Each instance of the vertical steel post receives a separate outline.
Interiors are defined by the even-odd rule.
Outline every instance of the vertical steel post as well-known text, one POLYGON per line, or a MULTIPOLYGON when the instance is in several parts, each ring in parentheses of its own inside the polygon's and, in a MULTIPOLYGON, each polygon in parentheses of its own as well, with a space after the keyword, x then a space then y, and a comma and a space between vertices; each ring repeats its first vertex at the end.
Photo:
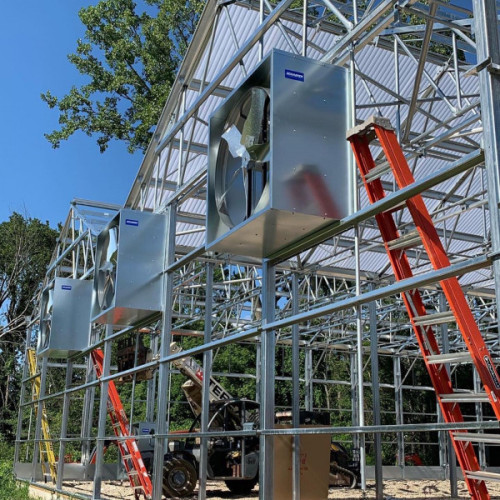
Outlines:
MULTIPOLYGON (((358 426, 359 422, 358 411, 359 411, 358 400, 359 395, 356 389, 357 379, 357 362, 356 351, 352 351, 349 353, 350 357, 350 371, 351 393, 351 421, 353 426, 358 426)), ((359 448, 359 434, 355 434, 353 437, 353 444, 354 448, 359 448)))
POLYGON ((261 401, 261 362, 262 350, 260 340, 256 343, 256 402, 260 403, 261 401))
MULTIPOLYGON (((403 405, 402 384, 401 359, 398 355, 393 358, 394 374, 395 406, 396 418, 396 425, 403 425, 404 421, 404 412, 403 405)), ((397 435, 397 465, 403 469, 405 464, 404 436, 402 432, 398 432, 397 435)))
MULTIPOLYGON (((261 392, 260 425, 261 430, 274 429, 275 405, 275 331, 266 329, 266 325, 274 321, 275 311, 275 267, 266 259, 263 263, 262 312, 261 357, 261 392)), ((273 500, 274 449, 274 435, 260 435, 259 469, 259 500, 273 500)))
POLYGON ((36 470, 38 461, 40 454, 40 443, 42 431, 42 424, 43 406, 44 404, 42 400, 45 397, 47 373, 48 357, 44 356, 42 359, 42 363, 40 371, 40 384, 39 399, 37 403, 36 425, 35 427, 33 464, 32 473, 32 481, 36 481, 36 470))
MULTIPOLYGON (((259 49, 258 55, 259 53, 259 61, 263 60, 264 54, 264 35, 262 35, 262 36, 259 40, 258 51, 259 49)), ((264 0, 260 0, 259 5, 259 25, 262 25, 264 20, 264 0)))
MULTIPOLYGON (((155 398, 157 375, 157 370, 155 370, 151 379, 147 383, 146 409, 146 413, 145 417, 147 422, 151 422, 154 420, 155 398)), ((158 336, 155 332, 151 334, 151 348, 153 356, 155 360, 158 353, 158 336)))
POLYGON ((64 473, 64 459, 66 447, 66 442, 65 440, 67 436, 68 423, 71 395, 68 391, 71 387, 73 372, 73 361, 68 360, 66 370, 65 391, 63 399, 63 404, 61 428, 60 435, 59 454, 59 458, 57 466, 57 476, 56 487, 58 490, 62 490, 62 485, 64 473))
MULTIPOLYGON (((376 302, 374 301, 369 303, 370 341, 371 372, 372 386, 373 412, 373 425, 377 426, 381 425, 380 404, 379 362, 378 355, 377 315, 376 306, 376 302)), ((384 499, 383 492, 382 447, 381 434, 375 432, 374 437, 375 465, 376 499, 380 500, 384 499)), ((370 287, 371 290, 375 288, 372 283, 370 287)))
MULTIPOLYGON (((20 401, 19 406, 16 433, 15 449, 14 458, 14 465, 19 462, 22 431, 22 427, 25 397, 26 391, 26 383, 25 381, 27 377, 29 372, 28 367, 28 351, 30 344, 31 337, 32 327, 28 327, 26 331, 25 346, 25 353, 21 383, 20 396, 20 401)), ((30 325, 30 320, 28 317, 26 320, 26 324, 30 325)))
POLYGON ((497 305, 500 302, 500 176, 500 73, 498 65, 500 64, 500 52, 497 19, 496 0, 473 0, 474 22, 476 43, 477 63, 490 62, 486 67, 479 72, 481 107, 481 116, 483 127, 483 138, 488 186, 488 200, 489 210, 494 281, 497 305))
MULTIPOLYGON (((212 370, 213 351, 211 349, 203 353, 203 378, 202 397, 201 422, 201 433, 208 432, 210 396, 210 381, 212 370)), ((209 344, 211 340, 212 330, 213 292, 213 263, 210 262, 205 265, 206 275, 205 312, 204 339, 204 343, 209 344)), ((199 492, 198 496, 199 500, 204 500, 206 497, 206 491, 208 451, 208 437, 202 437, 200 448, 199 481, 199 492)))
POLYGON ((313 404, 314 406, 313 397, 313 353, 312 349, 306 348, 304 353, 305 355, 305 372, 304 376, 305 390, 305 407, 306 411, 313 411, 313 404))
POLYGON ((303 7, 302 28, 302 44, 301 55, 305 57, 307 57, 307 16, 308 4, 308 0, 303 0, 303 7))
MULTIPOLYGON (((163 435, 168 432, 166 419, 170 384, 170 363, 160 362, 158 380, 158 397, 156 423, 156 430, 154 454, 153 475, 153 500, 161 500, 162 496, 163 470, 164 455, 167 447, 167 440, 163 435)), ((174 272, 167 272, 164 281, 163 312, 163 317, 161 334, 160 361, 170 355, 170 345, 172 338, 171 332, 173 315, 172 305, 174 272)), ((175 258, 176 205, 169 205, 167 208, 167 237, 165 261, 167 267, 174 262, 175 258)))
MULTIPOLYGON (((449 432, 440 432, 440 447, 441 449, 441 436, 445 437, 446 446, 444 447, 447 451, 447 459, 449 472, 450 488, 451 498, 458 498, 457 470, 456 463, 456 455, 454 450, 449 432)), ((440 324, 440 330, 442 341, 442 351, 444 354, 449 352, 449 348, 448 327, 446 323, 440 324)), ((445 312, 448 308, 447 301, 444 293, 440 293, 439 298, 439 306, 440 312, 445 312)), ((438 405, 437 405, 439 415, 443 421, 444 419, 438 405)), ((449 365, 445 365, 449 376, 450 374, 450 369, 449 365)), ((440 460, 442 450, 440 449, 440 460)))
MULTIPOLYGON (((300 426, 300 371, 299 348, 300 336, 299 323, 292 324, 292 427, 297 428, 300 426)), ((293 500, 300 500, 300 435, 293 435, 293 463, 292 467, 293 495, 293 500)), ((292 273, 292 313, 295 315, 299 313, 299 294, 298 277, 297 273, 292 273)))
MULTIPOLYGON (((82 440, 81 445, 81 463, 87 465, 90 457, 91 449, 91 439, 90 439, 92 427, 92 417, 94 408, 95 394, 96 387, 93 386, 86 389, 84 397, 82 415, 82 426, 80 436, 82 440)), ((89 354, 87 361, 85 384, 95 379, 95 373, 91 357, 89 354)), ((93 342, 93 333, 91 332, 90 346, 93 342)), ((87 474, 85 471, 85 477, 87 480, 87 474)))
MULTIPOLYGON (((479 463, 482 468, 486 467, 486 454, 485 443, 478 443, 478 455, 479 463)), ((473 377, 474 391, 478 393, 482 391, 482 387, 481 380, 478 373, 476 369, 472 366, 473 373, 473 377)), ((480 422, 484 421, 483 406, 481 402, 475 402, 476 421, 480 422)))
MULTIPOLYGON (((108 382, 102 382, 100 385, 100 397, 98 421, 98 427, 96 447, 96 457, 92 500, 99 500, 101 497, 102 471, 104 463, 104 439, 106 435, 106 426, 108 399, 108 382)), ((108 337, 112 335, 113 331, 112 325, 106 325, 103 353, 104 357, 103 361, 102 376, 104 378, 110 375, 111 347, 108 337)))

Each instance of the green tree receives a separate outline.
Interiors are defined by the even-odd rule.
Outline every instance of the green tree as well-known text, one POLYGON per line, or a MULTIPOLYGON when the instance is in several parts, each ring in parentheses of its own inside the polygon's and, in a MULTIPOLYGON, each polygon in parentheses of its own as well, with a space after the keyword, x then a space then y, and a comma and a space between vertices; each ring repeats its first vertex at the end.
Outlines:
POLYGON ((51 108, 58 108, 60 128, 45 135, 55 149, 78 130, 90 136, 95 135, 101 152, 105 151, 111 139, 126 141, 130 152, 146 148, 172 85, 174 78, 197 22, 204 0, 142 0, 140 9, 133 0, 101 0, 97 4, 80 9, 79 16, 86 29, 84 38, 77 41, 76 53, 68 55, 69 60, 81 74, 89 78, 89 82, 79 87, 73 86, 67 95, 57 98, 48 91, 40 96, 51 108))
POLYGON ((19 386, 20 372, 19 360, 25 335, 25 318, 33 312, 34 303, 33 299, 43 279, 55 245, 58 232, 39 220, 23 216, 18 213, 13 213, 8 220, 0 224, 0 433, 7 438, 12 438, 14 422, 18 401, 17 390, 19 386))

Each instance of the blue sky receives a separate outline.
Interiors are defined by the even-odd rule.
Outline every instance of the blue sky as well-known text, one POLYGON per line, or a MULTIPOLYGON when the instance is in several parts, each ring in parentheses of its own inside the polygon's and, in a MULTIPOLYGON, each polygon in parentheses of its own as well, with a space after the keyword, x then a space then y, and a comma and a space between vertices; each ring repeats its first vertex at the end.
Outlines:
POLYGON ((58 112, 50 109, 40 98, 40 93, 50 90, 55 96, 62 96, 75 84, 86 82, 65 57, 76 49, 76 38, 83 37, 84 29, 77 15, 79 8, 97 2, 68 0, 27 0, 23 2, 3 2, 0 26, 0 46, 2 50, 2 70, 0 78, 0 152, 0 222, 6 220, 12 211, 27 212, 30 216, 49 221, 52 226, 64 221, 68 213, 70 202, 74 197, 123 204, 142 159, 142 154, 129 155, 124 144, 112 142, 104 154, 100 153, 94 139, 78 132, 54 150, 43 134, 57 128, 58 112))

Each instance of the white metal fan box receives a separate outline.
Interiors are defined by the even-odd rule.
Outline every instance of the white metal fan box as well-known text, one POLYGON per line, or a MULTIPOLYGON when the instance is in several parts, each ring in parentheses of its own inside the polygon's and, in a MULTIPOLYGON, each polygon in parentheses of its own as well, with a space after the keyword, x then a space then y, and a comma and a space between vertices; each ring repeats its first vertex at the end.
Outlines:
POLYGON ((92 299, 92 281, 66 278, 55 278, 53 285, 42 293, 41 306, 40 328, 37 351, 38 356, 48 356, 52 358, 67 358, 69 354, 87 348, 89 344, 91 307, 92 299))
POLYGON ((165 215, 126 209, 122 209, 109 223, 98 236, 96 248, 96 266, 94 274, 92 321, 103 324, 124 325, 133 325, 145 318, 162 309, 163 279, 166 233, 166 219, 165 215), (117 231, 116 254, 113 258, 113 294, 104 307, 99 299, 99 281, 100 271, 106 250, 109 232, 113 227, 117 231))
MULTIPOLYGON (((343 218, 352 213, 352 186, 349 163, 349 147, 345 137, 348 126, 348 74, 346 69, 276 50, 274 50, 238 88, 234 90, 210 118, 206 249, 214 251, 262 258, 290 245, 324 225, 343 218), (248 188, 254 181, 241 165, 241 158, 234 157, 234 150, 239 149, 239 142, 253 143, 241 128, 249 104, 242 104, 253 88, 257 88, 261 101, 268 95, 269 105, 267 122, 269 148, 266 161, 254 175, 260 184, 257 194, 248 194, 248 188), (231 147, 229 138, 235 128, 240 128, 231 147), (232 128, 231 120, 240 125, 232 128)), ((253 106, 253 96, 248 98, 253 106)))

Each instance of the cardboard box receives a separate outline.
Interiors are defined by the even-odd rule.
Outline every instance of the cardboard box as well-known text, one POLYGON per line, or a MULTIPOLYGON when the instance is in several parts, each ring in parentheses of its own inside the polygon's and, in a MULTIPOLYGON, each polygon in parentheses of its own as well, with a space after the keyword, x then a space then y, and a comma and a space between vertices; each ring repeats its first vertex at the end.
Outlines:
MULTIPOLYGON (((327 434, 318 434, 314 435, 300 435, 300 500, 324 500, 328 498, 330 459, 330 446, 331 436, 327 434)), ((293 447, 293 436, 289 435, 274 436, 274 484, 274 500, 288 500, 292 498, 293 457, 292 453, 293 447)), ((277 425, 276 428, 289 428, 290 426, 277 425)))

